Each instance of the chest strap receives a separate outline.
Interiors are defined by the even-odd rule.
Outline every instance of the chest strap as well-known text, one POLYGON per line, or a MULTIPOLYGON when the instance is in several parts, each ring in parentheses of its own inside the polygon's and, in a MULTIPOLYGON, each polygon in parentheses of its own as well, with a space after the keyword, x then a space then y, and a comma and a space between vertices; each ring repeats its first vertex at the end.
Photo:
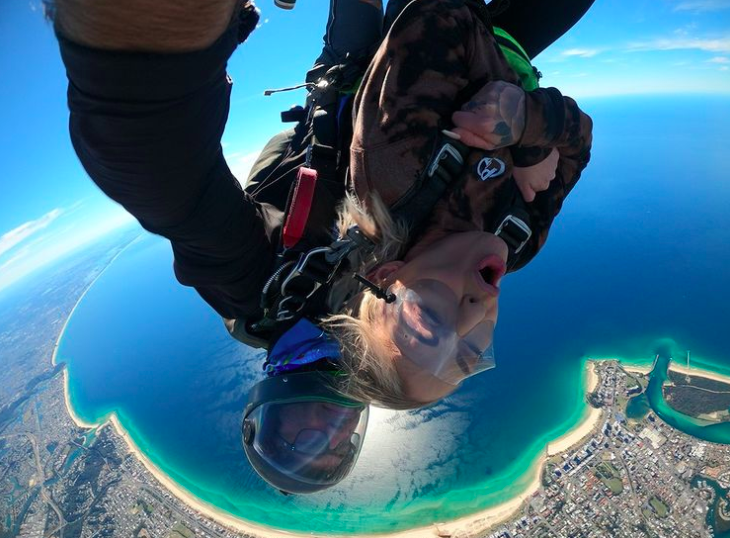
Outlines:
MULTIPOLYGON (((442 134, 433 157, 419 180, 391 210, 394 217, 407 225, 411 231, 411 236, 415 237, 427 224, 436 205, 460 177, 464 169, 467 156, 470 150, 465 144, 442 134)), ((532 236, 531 222, 524 200, 516 188, 515 193, 492 232, 505 241, 509 249, 508 268, 515 267, 522 252, 532 236)))

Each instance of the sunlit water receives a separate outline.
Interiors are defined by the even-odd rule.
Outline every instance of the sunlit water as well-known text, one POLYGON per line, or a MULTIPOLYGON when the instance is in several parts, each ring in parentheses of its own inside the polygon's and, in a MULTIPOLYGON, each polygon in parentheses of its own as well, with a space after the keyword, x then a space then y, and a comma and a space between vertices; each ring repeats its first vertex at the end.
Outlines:
POLYGON ((156 465, 192 494, 236 516, 265 525, 302 531, 352 533, 399 530, 459 517, 499 503, 523 489, 546 442, 571 428, 585 413, 582 364, 584 356, 619 357, 651 364, 656 339, 671 337, 706 367, 730 374, 726 337, 730 300, 730 182, 728 176, 730 137, 730 100, 716 97, 600 99, 582 103, 595 121, 593 160, 553 227, 546 249, 525 270, 505 278, 497 337, 497 368, 466 383, 456 396, 423 411, 398 413, 376 410, 357 469, 337 488, 312 496, 283 497, 262 483, 247 465, 240 444, 240 415, 248 388, 262 377, 260 352, 249 350, 229 338, 217 316, 190 290, 177 285, 172 276, 170 246, 154 237, 132 246, 101 277, 76 310, 61 344, 59 359, 69 362, 71 401, 82 419, 96 423, 115 410, 134 440, 156 465))

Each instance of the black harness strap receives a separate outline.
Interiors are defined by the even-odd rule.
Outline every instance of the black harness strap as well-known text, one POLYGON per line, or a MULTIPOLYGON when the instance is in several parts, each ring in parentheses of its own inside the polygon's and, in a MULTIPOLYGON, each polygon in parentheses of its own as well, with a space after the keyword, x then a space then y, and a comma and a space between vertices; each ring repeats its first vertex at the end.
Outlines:
POLYGON ((348 253, 361 244, 353 239, 332 243, 332 229, 339 203, 344 197, 346 189, 345 171, 348 154, 341 146, 343 138, 340 127, 340 114, 346 107, 340 107, 340 90, 351 85, 354 77, 362 72, 362 68, 344 64, 330 68, 318 81, 308 84, 310 92, 307 108, 298 107, 282 113, 282 120, 303 122, 307 133, 305 163, 299 167, 297 179, 293 184, 287 204, 287 222, 297 211, 302 211, 306 222, 303 233, 300 228, 285 245, 280 246, 275 270, 264 287, 261 298, 261 306, 265 316, 250 325, 250 333, 261 336, 260 340, 270 345, 290 326, 303 317, 321 315, 326 295, 324 288, 338 272, 348 253), (297 188, 304 175, 310 184, 314 183, 314 195, 300 201, 297 196, 300 192, 297 188))
POLYGON ((391 209, 394 218, 406 224, 412 232, 418 232, 424 226, 431 215, 434 207, 456 180, 464 166, 464 157, 469 149, 459 141, 443 136, 439 136, 433 158, 419 179, 409 190, 391 209))
MULTIPOLYGON (((462 143, 449 137, 442 135, 439 139, 436 151, 428 166, 414 186, 391 210, 394 217, 404 223, 410 230, 411 241, 415 239, 426 226, 435 206, 455 183, 462 174, 467 156, 470 149, 462 143)), ((531 221, 525 202, 515 185, 509 192, 511 197, 502 201, 506 209, 494 223, 491 232, 503 239, 509 248, 508 268, 513 268, 518 264, 525 247, 532 236, 531 221)))

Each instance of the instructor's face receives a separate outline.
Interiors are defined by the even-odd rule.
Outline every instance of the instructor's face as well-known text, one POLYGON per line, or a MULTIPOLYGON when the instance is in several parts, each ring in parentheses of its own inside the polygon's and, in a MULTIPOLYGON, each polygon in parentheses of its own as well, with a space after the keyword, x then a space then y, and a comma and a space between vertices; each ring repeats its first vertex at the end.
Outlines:
POLYGON ((350 439, 358 423, 360 414, 357 409, 349 408, 323 402, 310 402, 282 406, 279 412, 279 436, 296 451, 300 449, 299 445, 306 445, 313 432, 326 435, 328 439, 328 444, 311 462, 312 467, 324 470, 337 468, 351 450, 350 439))
MULTIPOLYGON (((412 258, 406 257, 406 261, 389 262, 379 267, 372 275, 375 279, 388 285, 417 288, 422 281, 436 281, 438 285, 430 286, 427 298, 429 308, 450 319, 459 338, 471 333, 481 324, 489 323, 496 324, 498 313, 499 284, 505 272, 508 250, 504 241, 492 234, 484 232, 465 232, 451 235, 432 244, 412 258)), ((447 383, 423 370, 412 360, 407 359, 396 345, 403 320, 385 315, 386 303, 381 301, 382 315, 377 318, 375 330, 385 337, 386 345, 393 353, 396 369, 400 377, 406 396, 418 402, 432 402, 444 397, 454 390, 454 385, 447 383)), ((418 325, 428 341, 429 318, 413 309, 406 314, 409 318, 409 330, 418 325)), ((483 349, 491 345, 490 341, 477 343, 483 349)))

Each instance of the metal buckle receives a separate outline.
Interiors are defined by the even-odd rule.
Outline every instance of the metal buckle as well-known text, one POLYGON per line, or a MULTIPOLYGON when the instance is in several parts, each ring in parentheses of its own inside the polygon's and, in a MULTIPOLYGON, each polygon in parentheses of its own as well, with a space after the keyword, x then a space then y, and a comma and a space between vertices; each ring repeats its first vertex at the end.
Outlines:
POLYGON ((297 263, 284 280, 279 291, 282 298, 279 303, 277 309, 277 320, 284 320, 291 319, 323 284, 311 277, 304 275, 304 271, 307 265, 314 256, 320 254, 325 254, 325 257, 332 249, 328 246, 315 248, 307 252, 297 263), (313 285, 313 286, 299 306, 291 313, 285 306, 295 298, 287 293, 287 286, 292 280, 301 276, 305 276, 313 285))
MULTIPOLYGON (((330 246, 315 248, 307 252, 305 256, 301 258, 283 282, 281 288, 281 295, 287 298, 286 286, 295 278, 304 275, 304 269, 314 255, 329 252, 330 246)), ((306 300, 310 298, 322 284, 312 279, 315 284, 314 289, 306 296, 306 300)))
POLYGON ((464 159, 456 148, 447 142, 445 142, 441 147, 429 166, 427 173, 428 177, 433 177, 440 165, 441 161, 449 157, 450 156, 454 158, 459 165, 464 165, 464 159))
POLYGON ((505 229, 509 224, 513 224, 523 235, 524 239, 520 242, 519 247, 515 249, 515 254, 518 254, 524 247, 532 236, 532 232, 529 226, 521 219, 510 214, 504 218, 494 234, 499 237, 503 231, 510 232, 510 228, 505 229))

